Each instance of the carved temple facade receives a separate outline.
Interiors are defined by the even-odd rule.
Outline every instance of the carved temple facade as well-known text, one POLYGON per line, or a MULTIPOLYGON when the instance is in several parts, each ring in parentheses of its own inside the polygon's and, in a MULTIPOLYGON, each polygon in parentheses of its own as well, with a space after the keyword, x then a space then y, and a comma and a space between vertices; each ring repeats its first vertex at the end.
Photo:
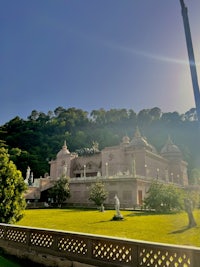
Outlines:
POLYGON ((40 198, 44 191, 51 187, 54 181, 63 176, 69 177, 70 189, 71 197, 66 201, 71 204, 84 206, 92 203, 88 200, 90 185, 98 180, 103 182, 108 193, 108 197, 105 204, 109 205, 113 205, 114 201, 114 196, 118 195, 122 207, 131 207, 141 205, 152 181, 154 179, 164 183, 173 183, 178 186, 183 187, 188 185, 187 167, 187 163, 183 160, 181 151, 169 137, 159 154, 156 150, 140 133, 137 128, 131 141, 127 135, 118 146, 107 147, 100 151, 91 155, 78 156, 78 154, 69 152, 65 141, 62 148, 57 154, 56 159, 50 161, 50 173, 49 177, 41 178, 36 190, 34 184, 29 189, 29 195, 25 198, 29 199, 33 198, 33 194, 37 191, 38 199, 40 198))

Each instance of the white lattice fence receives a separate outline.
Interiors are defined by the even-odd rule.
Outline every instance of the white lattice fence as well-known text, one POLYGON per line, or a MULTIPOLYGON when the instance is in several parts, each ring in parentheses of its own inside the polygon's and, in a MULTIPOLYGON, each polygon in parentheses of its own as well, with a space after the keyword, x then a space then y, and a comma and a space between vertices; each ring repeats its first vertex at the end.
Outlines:
POLYGON ((36 251, 39 253, 63 257, 69 260, 73 259, 81 262, 106 267, 114 266, 133 267, 200 267, 200 248, 195 248, 191 247, 166 245, 162 244, 136 241, 132 240, 112 238, 108 237, 82 234, 83 233, 77 233, 44 229, 37 229, 25 227, 21 227, 10 225, 0 224, 0 241, 1 247, 4 243, 7 245, 23 249, 21 250, 36 251))

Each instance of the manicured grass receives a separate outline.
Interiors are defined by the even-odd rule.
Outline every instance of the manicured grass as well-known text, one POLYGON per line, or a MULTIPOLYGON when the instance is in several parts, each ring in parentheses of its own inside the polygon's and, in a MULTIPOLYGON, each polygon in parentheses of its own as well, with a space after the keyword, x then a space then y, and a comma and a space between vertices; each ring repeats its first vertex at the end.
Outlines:
POLYGON ((110 210, 102 212, 92 210, 52 209, 40 209, 38 210, 26 210, 23 219, 16 225, 53 229, 88 233, 134 239, 165 243, 196 246, 200 247, 200 209, 194 212, 195 219, 197 223, 197 227, 189 229, 187 229, 188 222, 188 218, 186 213, 164 215, 160 215, 128 211, 121 211, 121 213, 124 217, 124 221, 111 221, 116 211, 110 210))

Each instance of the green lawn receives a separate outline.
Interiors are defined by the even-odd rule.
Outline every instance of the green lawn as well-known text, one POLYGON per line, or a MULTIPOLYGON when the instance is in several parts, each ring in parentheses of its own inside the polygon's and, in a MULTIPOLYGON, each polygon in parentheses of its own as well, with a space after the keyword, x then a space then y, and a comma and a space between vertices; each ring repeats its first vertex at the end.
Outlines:
POLYGON ((121 213, 124 217, 124 221, 113 221, 111 220, 115 213, 115 211, 110 210, 102 212, 91 210, 53 209, 38 209, 34 210, 26 210, 23 219, 16 225, 53 229, 88 233, 134 239, 166 243, 197 246, 200 247, 200 209, 194 212, 195 219, 197 223, 197 227, 191 229, 187 229, 188 221, 187 213, 172 214, 168 215, 160 215, 128 211, 121 211, 121 213))

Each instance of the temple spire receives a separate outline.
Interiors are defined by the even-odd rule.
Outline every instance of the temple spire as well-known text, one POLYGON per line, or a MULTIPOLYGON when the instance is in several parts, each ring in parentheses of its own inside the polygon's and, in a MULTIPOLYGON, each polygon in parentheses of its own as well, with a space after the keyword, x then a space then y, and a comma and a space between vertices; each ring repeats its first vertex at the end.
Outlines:
POLYGON ((137 125, 134 135, 134 137, 141 137, 141 134, 138 126, 137 125))
POLYGON ((63 148, 67 148, 66 141, 65 139, 64 143, 63 148))

